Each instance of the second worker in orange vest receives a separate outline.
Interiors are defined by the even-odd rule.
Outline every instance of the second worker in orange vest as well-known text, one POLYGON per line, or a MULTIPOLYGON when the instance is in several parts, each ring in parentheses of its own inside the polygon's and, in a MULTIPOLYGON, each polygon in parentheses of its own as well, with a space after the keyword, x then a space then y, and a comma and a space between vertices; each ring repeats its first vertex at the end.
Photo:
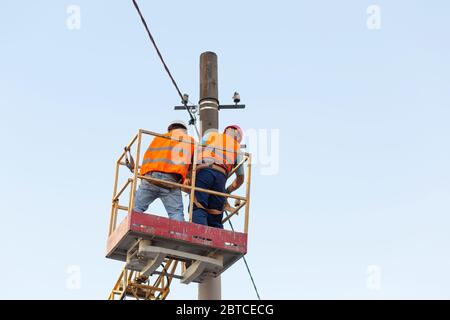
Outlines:
MULTIPOLYGON (((240 152, 240 143, 242 139, 243 133, 239 126, 234 125, 226 127, 223 134, 216 132, 210 132, 203 138, 202 145, 205 145, 199 153, 197 161, 196 187, 226 193, 231 193, 240 187, 244 181, 244 170, 242 166, 235 172, 237 176, 231 185, 225 188, 226 183, 233 169, 242 159, 240 152)), ((193 213, 193 222, 199 224, 205 225, 217 228, 223 228, 222 221, 224 207, 227 200, 223 197, 201 192, 196 190, 193 213)))
MULTIPOLYGON (((153 140, 144 155, 143 162, 140 171, 140 175, 147 176, 161 180, 172 182, 181 183, 185 181, 191 165, 194 152, 194 139, 187 134, 187 127, 182 121, 174 121, 168 128, 168 132, 162 137, 157 136, 153 140)), ((139 212, 145 212, 153 201, 160 198, 168 214, 169 218, 180 221, 184 221, 183 205, 181 189, 177 187, 172 187, 166 184, 153 182, 142 179, 141 183, 136 193, 136 198, 134 206, 134 211, 139 212)))

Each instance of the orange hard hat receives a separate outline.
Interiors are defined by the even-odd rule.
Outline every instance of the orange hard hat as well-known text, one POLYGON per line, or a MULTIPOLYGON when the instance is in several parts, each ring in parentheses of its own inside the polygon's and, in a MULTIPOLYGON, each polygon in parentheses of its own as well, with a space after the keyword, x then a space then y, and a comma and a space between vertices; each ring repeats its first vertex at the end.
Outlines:
POLYGON ((224 129, 224 133, 225 133, 227 129, 236 129, 234 130, 238 131, 239 135, 239 141, 240 143, 243 137, 243 131, 240 126, 236 125, 230 125, 228 126, 224 129))

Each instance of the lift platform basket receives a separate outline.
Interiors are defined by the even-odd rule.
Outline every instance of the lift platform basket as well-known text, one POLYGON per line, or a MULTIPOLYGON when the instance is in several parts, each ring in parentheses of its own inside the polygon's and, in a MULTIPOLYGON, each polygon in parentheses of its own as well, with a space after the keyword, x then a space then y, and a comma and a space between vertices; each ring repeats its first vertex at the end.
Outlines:
POLYGON ((154 215, 131 211, 114 231, 108 236, 106 257, 117 260, 127 262, 126 269, 142 272, 148 276, 167 258, 191 263, 180 279, 182 283, 201 282, 207 278, 218 276, 247 253, 247 234, 209 227, 187 222, 181 222, 154 215))
MULTIPOLYGON (((107 243, 106 257, 112 259, 126 262, 122 275, 123 284, 117 283, 115 293, 120 291, 122 295, 128 290, 129 284, 142 289, 142 280, 147 279, 153 275, 161 275, 160 279, 168 278, 168 284, 172 278, 180 279, 182 283, 187 284, 194 282, 200 283, 211 277, 216 277, 221 274, 246 254, 249 223, 250 184, 251 176, 251 154, 244 152, 238 152, 243 157, 230 173, 230 177, 241 167, 246 166, 245 195, 232 194, 201 188, 196 186, 197 161, 193 161, 191 178, 190 184, 184 184, 157 179, 148 175, 141 175, 140 171, 142 167, 142 139, 147 136, 173 140, 179 143, 189 143, 194 145, 193 159, 197 159, 198 151, 209 147, 195 142, 140 129, 124 149, 116 162, 111 210, 107 243), (140 180, 145 180, 151 183, 178 188, 189 194, 188 221, 192 221, 195 193, 200 192, 206 193, 227 199, 227 204, 224 209, 228 215, 222 220, 222 224, 237 216, 240 211, 244 210, 243 233, 209 227, 188 222, 180 222, 156 215, 140 213, 133 211, 137 186, 140 180), (175 266, 173 272, 166 268, 172 261, 174 266, 178 265, 182 266, 182 272, 178 273, 175 266), (119 211, 126 212, 125 218, 119 223, 119 211), (134 273, 138 273, 135 284, 129 276, 134 273), (123 174, 120 169, 126 167, 132 174, 123 174), (228 202, 231 199, 236 200, 233 208, 228 202)), ((153 288, 149 292, 157 290, 153 288)))

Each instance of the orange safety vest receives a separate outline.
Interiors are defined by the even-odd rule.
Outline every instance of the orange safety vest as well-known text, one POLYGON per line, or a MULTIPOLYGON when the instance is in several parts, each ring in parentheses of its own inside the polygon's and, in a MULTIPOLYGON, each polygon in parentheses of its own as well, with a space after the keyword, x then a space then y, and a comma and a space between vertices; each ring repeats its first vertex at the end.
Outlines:
POLYGON ((161 137, 155 137, 148 148, 144 155, 143 162, 141 167, 140 174, 143 175, 155 171, 167 173, 179 174, 184 181, 188 172, 189 167, 191 164, 192 158, 194 151, 194 139, 182 131, 178 130, 175 130, 163 135, 173 139, 169 139, 161 137), (181 142, 180 140, 185 141, 187 142, 181 142))
POLYGON ((212 132, 207 135, 207 138, 204 142, 205 147, 201 147, 201 152, 199 152, 197 159, 198 163, 213 163, 225 169, 228 175, 232 171, 236 163, 238 153, 240 152, 240 146, 239 142, 230 136, 225 134, 221 134, 216 132, 212 132))

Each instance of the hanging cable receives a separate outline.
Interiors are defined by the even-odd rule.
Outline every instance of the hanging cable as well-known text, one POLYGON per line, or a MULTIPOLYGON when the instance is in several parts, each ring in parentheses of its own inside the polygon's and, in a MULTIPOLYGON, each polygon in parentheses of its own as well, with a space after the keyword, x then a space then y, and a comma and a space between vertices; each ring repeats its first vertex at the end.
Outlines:
POLYGON ((136 0, 132 0, 135 8, 140 17, 143 24, 146 30, 150 40, 152 43, 156 51, 159 58, 163 65, 165 70, 172 82, 178 94, 181 99, 181 101, 189 114, 190 118, 189 125, 193 125, 200 140, 200 135, 198 129, 196 125, 196 118, 191 111, 188 105, 188 100, 181 92, 165 61, 153 37, 137 3, 136 0))
MULTIPOLYGON (((255 292, 257 296, 258 300, 261 300, 259 293, 254 280, 251 272, 247 262, 245 256, 243 256, 243 259, 248 273, 252 282, 255 292)), ((235 232, 232 224, 230 218, 228 221, 233 232, 235 232)), ((227 217, 228 217, 228 215, 226 211, 224 211, 227 217)))

